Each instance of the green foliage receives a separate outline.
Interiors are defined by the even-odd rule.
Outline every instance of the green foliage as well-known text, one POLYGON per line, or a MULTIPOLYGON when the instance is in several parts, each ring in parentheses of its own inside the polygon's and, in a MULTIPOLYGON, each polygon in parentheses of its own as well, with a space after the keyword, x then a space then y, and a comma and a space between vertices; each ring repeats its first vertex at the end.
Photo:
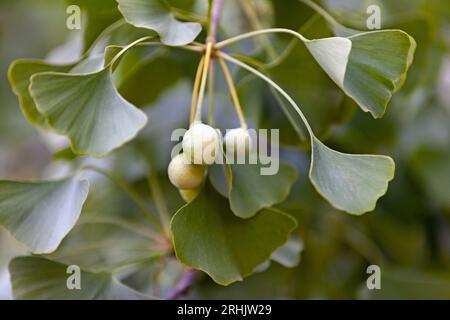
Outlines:
POLYGON ((320 193, 335 206, 339 209, 358 215, 374 209, 377 199, 386 192, 389 181, 393 179, 395 166, 393 161, 390 157, 363 155, 353 155, 337 152, 327 147, 314 137, 313 144, 312 161, 310 172, 311 181, 320 193))
POLYGON ((42 73, 32 77, 30 89, 36 103, 37 108, 48 120, 49 125, 57 132, 68 136, 71 141, 74 152, 81 154, 87 154, 95 156, 102 156, 132 139, 147 122, 145 114, 123 99, 114 87, 109 69, 105 69, 96 73, 86 74, 74 74, 42 73))
POLYGON ((283 201, 288 195, 291 187, 297 177, 295 168, 285 163, 280 163, 279 172, 275 175, 260 175, 265 166, 254 164, 231 165, 231 185, 229 189, 229 194, 230 208, 236 216, 243 218, 249 218, 253 216, 259 211, 264 208, 268 208, 283 201))
POLYGON ((198 35, 201 31, 201 25, 197 23, 187 23, 178 21, 163 0, 146 1, 144 0, 118 0, 120 10, 127 21, 131 24, 137 27, 142 27, 156 31, 159 35, 162 43, 174 46, 187 44, 192 42, 198 35))
POLYGON ((175 250, 178 259, 191 267, 205 271, 219 284, 225 285, 241 280, 253 272, 256 268, 270 257, 271 253, 286 242, 290 233, 296 228, 296 221, 288 215, 272 209, 263 209, 255 217, 245 220, 234 216, 226 199, 207 186, 203 192, 193 201, 180 209, 174 216, 171 223, 175 250))
MULTIPOLYGON (((426 271, 429 266, 444 270, 450 266, 450 259, 444 239, 448 234, 450 139, 448 101, 438 84, 444 82, 443 60, 448 59, 448 47, 436 32, 445 26, 445 10, 435 1, 373 1, 383 8, 383 30, 366 31, 367 7, 360 1, 323 0, 312 3, 308 0, 252 1, 247 9, 243 1, 227 2, 216 34, 211 34, 211 23, 207 9, 195 0, 75 0, 66 2, 82 6, 83 29, 63 47, 73 54, 83 47, 75 59, 19 60, 10 63, 8 78, 25 118, 36 128, 47 147, 37 146, 55 160, 31 175, 2 171, 3 153, 25 162, 23 155, 13 153, 14 133, 0 135, 0 175, 17 176, 19 181, 0 181, 0 224, 35 256, 14 258, 9 265, 14 298, 21 299, 142 299, 170 297, 181 276, 200 270, 210 277, 198 277, 188 297, 279 298, 417 298, 448 297, 447 277, 426 271), (262 164, 204 165, 205 182, 194 190, 178 190, 170 184, 166 171, 170 161, 173 129, 190 127, 189 113, 199 121, 206 115, 212 128, 279 128, 281 137, 280 167, 276 175, 261 175, 262 164), (383 292, 365 292, 365 266, 376 263, 387 267, 382 279, 383 292), (68 265, 79 265, 82 271, 82 291, 66 289, 68 265), (54 147, 51 139, 56 133, 63 142, 54 147), (69 178, 51 181, 63 171, 69 178), (419 271, 408 279, 408 266, 419 271), (187 205, 179 195, 190 194, 187 205)), ((0 253, 0 277, 3 267, 0 253)))
POLYGON ((11 261, 10 270, 15 299, 48 300, 142 300, 149 298, 121 284, 110 275, 103 273, 97 273, 83 272, 81 279, 81 290, 68 290, 66 285, 67 279, 67 266, 37 257, 19 257, 11 261))
POLYGON ((11 85, 20 102, 21 109, 26 117, 32 124, 46 128, 47 124, 45 118, 38 110, 29 90, 31 76, 38 73, 45 72, 68 72, 74 65, 62 66, 50 65, 44 61, 34 60, 18 60, 13 63, 10 68, 8 74, 11 85))
POLYGON ((0 181, 0 221, 12 234, 17 239, 27 245, 32 252, 37 253, 48 253, 53 251, 57 248, 61 241, 73 227, 78 219, 89 190, 89 184, 87 180, 81 180, 77 178, 70 178, 59 181, 39 182, 25 182, 0 181))

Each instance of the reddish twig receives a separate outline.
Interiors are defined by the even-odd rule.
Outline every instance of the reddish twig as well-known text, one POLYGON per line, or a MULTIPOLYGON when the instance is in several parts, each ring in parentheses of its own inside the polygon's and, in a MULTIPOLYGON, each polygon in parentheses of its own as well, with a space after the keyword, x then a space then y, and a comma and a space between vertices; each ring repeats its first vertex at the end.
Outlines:
POLYGON ((216 39, 217 28, 220 20, 220 16, 224 5, 225 0, 215 0, 214 3, 212 10, 211 17, 211 25, 209 38, 210 36, 211 40, 215 41, 216 39))
POLYGON ((191 287, 197 275, 197 271, 192 269, 189 269, 181 278, 180 280, 174 288, 169 293, 167 297, 167 299, 171 300, 175 300, 178 299, 187 293, 191 287))

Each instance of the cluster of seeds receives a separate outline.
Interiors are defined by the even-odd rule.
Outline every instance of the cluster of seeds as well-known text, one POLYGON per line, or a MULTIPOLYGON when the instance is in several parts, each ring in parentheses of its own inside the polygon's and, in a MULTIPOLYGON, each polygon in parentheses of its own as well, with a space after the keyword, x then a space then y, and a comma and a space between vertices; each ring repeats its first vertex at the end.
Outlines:
POLYGON ((251 138, 247 129, 240 128, 228 130, 223 140, 220 130, 214 128, 200 122, 194 122, 185 134, 183 138, 183 152, 174 157, 170 163, 168 169, 168 175, 171 182, 179 191, 183 199, 188 202, 195 198, 199 192, 207 174, 206 166, 213 164, 218 157, 222 155, 222 145, 224 141, 227 153, 248 152, 251 147, 251 138))

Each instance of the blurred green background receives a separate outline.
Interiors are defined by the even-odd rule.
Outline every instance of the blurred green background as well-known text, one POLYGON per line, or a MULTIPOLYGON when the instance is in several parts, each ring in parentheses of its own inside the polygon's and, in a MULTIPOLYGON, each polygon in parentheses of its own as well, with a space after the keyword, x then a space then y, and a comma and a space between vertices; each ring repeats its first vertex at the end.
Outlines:
MULTIPOLYGON (((324 0, 320 3, 340 22, 348 27, 365 30, 366 7, 375 2, 383 8, 383 28, 402 28, 416 39, 418 46, 415 60, 404 87, 393 99, 384 118, 377 120, 355 108, 349 101, 341 101, 333 119, 329 121, 330 114, 311 114, 318 121, 327 121, 327 143, 335 149, 352 153, 376 153, 390 155, 396 161, 396 176, 387 193, 378 203, 376 210, 361 217, 353 217, 335 210, 316 194, 307 178, 308 152, 298 152, 289 138, 294 134, 287 121, 279 111, 274 111, 276 103, 269 95, 261 95, 256 103, 252 85, 242 85, 241 92, 249 107, 246 112, 253 120, 255 107, 265 107, 258 120, 274 128, 279 123, 284 138, 291 146, 283 149, 283 157, 297 164, 300 171, 299 180, 288 200, 279 206, 294 215, 299 221, 298 235, 302 240, 304 248, 298 267, 286 268, 274 263, 267 269, 250 277, 243 282, 224 287, 217 286, 207 276, 201 275, 189 294, 191 298, 286 298, 290 299, 341 298, 450 298, 450 7, 447 0, 382 1, 344 0, 324 0), (380 265, 382 270, 382 290, 370 292, 364 289, 367 277, 366 268, 372 264, 380 265)), ((69 40, 79 37, 81 31, 65 29, 67 2, 57 0, 0 0, 0 179, 28 179, 59 176, 67 170, 65 162, 52 162, 52 154, 65 142, 34 129, 21 114, 17 99, 8 85, 7 70, 12 61, 19 58, 46 58, 52 50, 69 40)), ((196 61, 175 57, 175 63, 166 54, 150 66, 165 71, 165 76, 157 77, 158 85, 150 89, 138 85, 156 80, 142 71, 140 80, 121 89, 122 93, 133 98, 135 103, 153 107, 156 120, 166 106, 189 101, 189 77, 193 72, 196 61), (144 97, 133 95, 139 90, 147 90, 144 97), (171 71, 181 73, 180 77, 171 77, 171 71)), ((312 14, 311 10, 294 0, 260 1, 262 14, 268 17, 263 24, 299 29, 312 14)), ((7 265, 11 258, 26 251, 0 227, 0 299, 11 298, 7 265)), ((156 122, 140 136, 138 147, 146 150, 158 143, 157 150, 171 150, 157 139, 168 131, 156 122)), ((223 28, 227 33, 234 34, 251 29, 246 20, 231 9, 223 19, 223 28), (227 24, 238 19, 245 22, 227 24)), ((163 175, 169 155, 156 152, 149 157, 155 157, 156 167, 163 175)), ((127 171, 128 178, 134 174, 129 158, 122 160, 114 163, 121 170, 127 171)), ((319 98, 327 88, 311 88, 311 99, 319 98)), ((286 70, 281 79, 296 77, 293 70, 286 70)), ((166 266, 166 273, 177 273, 177 267, 166 266)), ((117 203, 108 203, 100 210, 110 210, 117 203)), ((282 48, 289 40, 281 38, 276 40, 282 48)), ((175 209, 181 202, 177 198, 171 204, 175 209)))

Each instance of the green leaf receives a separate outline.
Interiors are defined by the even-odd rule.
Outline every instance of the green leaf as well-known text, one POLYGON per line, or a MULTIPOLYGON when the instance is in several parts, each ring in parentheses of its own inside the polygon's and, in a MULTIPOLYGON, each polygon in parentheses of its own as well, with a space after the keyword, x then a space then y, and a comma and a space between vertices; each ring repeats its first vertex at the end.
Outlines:
POLYGON ((232 174, 231 165, 227 164, 214 164, 208 167, 208 177, 210 182, 217 192, 223 196, 223 197, 228 198, 229 196, 230 182, 232 174))
POLYGON ((68 72, 73 66, 73 64, 67 65, 54 65, 42 60, 37 60, 26 59, 22 60, 17 60, 12 63, 9 69, 8 74, 9 81, 14 92, 18 96, 21 109, 27 120, 34 125, 45 129, 47 126, 44 116, 39 113, 29 91, 30 79, 32 75, 39 73, 52 71, 55 72, 68 72))
POLYGON ((387 191, 388 183, 394 178, 395 165, 392 159, 386 156, 368 155, 356 155, 340 153, 329 148, 322 143, 317 138, 313 137, 312 142, 312 157, 309 177, 318 192, 331 203, 334 207, 352 214, 359 215, 374 209, 377 201, 387 191))
POLYGON ((81 290, 69 290, 67 286, 68 281, 71 274, 66 271, 68 266, 38 257, 19 257, 12 260, 9 267, 11 278, 14 299, 31 300, 140 300, 151 299, 127 287, 116 280, 111 274, 103 273, 92 273, 81 270, 81 290))
POLYGON ((279 165, 279 171, 273 175, 261 175, 261 169, 268 166, 259 164, 241 164, 231 165, 232 179, 232 184, 229 192, 230 206, 235 215, 241 218, 251 218, 260 210, 271 206, 282 201, 288 196, 289 192, 297 177, 297 173, 295 167, 281 162, 279 165))
POLYGON ((58 181, 40 182, 24 182, 0 181, 0 223, 18 240, 28 246, 33 253, 48 253, 54 251, 63 239, 73 227, 78 219, 83 205, 87 197, 89 186, 88 181, 73 177, 58 181))
POLYGON ((96 73, 82 74, 44 73, 32 76, 30 89, 38 110, 47 118, 50 126, 59 133, 69 137, 74 152, 78 154, 85 154, 99 157, 103 156, 134 138, 147 122, 147 116, 128 102, 119 94, 112 81, 110 70, 107 68, 96 73))
POLYGON ((147 232, 140 224, 138 228, 129 222, 111 219, 90 219, 80 221, 70 233, 62 242, 56 251, 46 256, 47 259, 69 265, 76 264, 86 271, 99 272, 113 272, 122 268, 145 262, 149 262, 156 257, 162 256, 166 254, 168 249, 160 245, 155 239, 153 233, 147 232))
POLYGON ((358 34, 347 38, 336 37, 307 41, 305 43, 311 53, 333 81, 365 111, 370 113, 376 118, 382 117, 393 95, 403 84, 408 70, 412 63, 416 45, 414 39, 404 32, 399 30, 384 30, 358 34))
MULTIPOLYGON (((326 136, 330 129, 335 125, 342 122, 345 118, 346 113, 346 108, 343 103, 345 96, 341 89, 337 87, 327 74, 322 70, 303 43, 294 40, 290 45, 282 59, 277 60, 274 64, 271 64, 267 70, 272 79, 284 89, 301 107, 318 137, 326 136)), ((323 19, 315 17, 309 21, 305 27, 301 28, 299 32, 313 39, 325 38, 332 35, 323 19)), ((299 118, 295 112, 290 112, 290 108, 284 104, 283 100, 276 96, 278 103, 294 128, 300 136, 301 140, 305 140, 303 131, 305 126, 295 121, 299 118)), ((280 134, 283 138, 283 132, 287 130, 286 126, 275 122, 276 117, 271 116, 268 120, 270 126, 281 128, 280 134)), ((290 139, 297 136, 289 134, 290 139)), ((285 117, 281 117, 281 121, 285 122, 285 117)))
POLYGON ((244 220, 236 217, 229 208, 228 201, 217 193, 211 186, 207 185, 197 198, 183 207, 174 215, 171 224, 174 246, 177 258, 183 263, 193 268, 199 269, 210 275, 217 284, 227 285, 242 279, 254 272, 255 268, 268 259, 275 250, 287 242, 289 235, 296 227, 296 221, 288 215, 272 209, 264 209, 253 218, 244 220))
POLYGON ((156 31, 160 36, 161 42, 167 45, 178 46, 190 43, 198 36, 202 29, 200 24, 188 22, 181 22, 176 19, 165 2, 161 0, 154 0, 150 1, 146 0, 116 0, 119 4, 119 9, 127 21, 129 23, 135 26, 150 29, 156 31))

